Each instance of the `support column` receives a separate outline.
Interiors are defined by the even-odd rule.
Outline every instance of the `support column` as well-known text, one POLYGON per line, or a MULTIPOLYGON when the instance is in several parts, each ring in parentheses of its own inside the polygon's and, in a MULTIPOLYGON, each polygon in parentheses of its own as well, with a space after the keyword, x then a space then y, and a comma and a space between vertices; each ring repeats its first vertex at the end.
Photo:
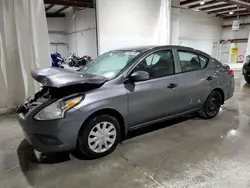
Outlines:
POLYGON ((180 9, 178 8, 180 5, 180 0, 172 0, 171 13, 171 34, 170 38, 171 40, 170 44, 175 45, 179 45, 179 33, 180 17, 180 9))

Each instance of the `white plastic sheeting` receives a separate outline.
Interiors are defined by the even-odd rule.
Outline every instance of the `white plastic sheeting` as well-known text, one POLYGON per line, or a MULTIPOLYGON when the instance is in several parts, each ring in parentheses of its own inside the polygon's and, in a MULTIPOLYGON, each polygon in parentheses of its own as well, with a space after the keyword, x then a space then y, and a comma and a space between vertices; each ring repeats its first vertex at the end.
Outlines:
POLYGON ((25 98, 34 94, 39 89, 39 85, 34 81, 30 75, 30 71, 39 67, 46 67, 50 66, 49 51, 49 39, 43 0, 0 0, 0 113, 3 113, 11 109, 19 104, 25 98))
POLYGON ((129 47, 145 45, 165 45, 170 44, 171 28, 170 29, 171 21, 170 23, 171 7, 171 0, 96 0, 97 8, 97 21, 98 43, 99 52, 101 54, 110 50, 125 47, 129 47))
POLYGON ((159 16, 158 30, 157 34, 158 40, 157 39, 157 44, 161 45, 165 45, 170 44, 171 32, 171 17, 170 19, 171 13, 171 0, 161 0, 161 4, 159 16))

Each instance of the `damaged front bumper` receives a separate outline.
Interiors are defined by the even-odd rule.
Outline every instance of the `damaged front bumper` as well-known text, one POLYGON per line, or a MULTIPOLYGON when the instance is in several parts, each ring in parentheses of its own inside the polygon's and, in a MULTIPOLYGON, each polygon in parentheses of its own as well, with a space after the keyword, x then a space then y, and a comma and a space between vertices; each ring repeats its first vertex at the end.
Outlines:
POLYGON ((68 111, 66 117, 62 119, 41 121, 34 119, 34 116, 43 108, 47 105, 53 101, 49 101, 45 104, 33 105, 32 109, 27 109, 27 106, 32 104, 29 104, 30 99, 26 99, 18 108, 17 111, 18 117, 18 121, 22 128, 25 137, 34 148, 38 151, 45 153, 57 152, 74 150, 76 148, 77 140, 78 133, 83 122, 79 117, 81 117, 81 112, 73 108, 68 111))
POLYGON ((45 153, 71 150, 76 149, 78 133, 83 123, 86 119, 87 115, 73 107, 66 111, 64 118, 47 120, 39 120, 34 118, 36 114, 49 105, 65 97, 75 94, 82 94, 86 91, 100 87, 106 82, 107 78, 89 74, 82 74, 78 72, 58 68, 49 68, 45 69, 36 69, 31 72, 32 77, 43 85, 42 90, 35 94, 34 98, 28 98, 17 108, 18 120, 26 138, 33 146, 37 150, 45 153))

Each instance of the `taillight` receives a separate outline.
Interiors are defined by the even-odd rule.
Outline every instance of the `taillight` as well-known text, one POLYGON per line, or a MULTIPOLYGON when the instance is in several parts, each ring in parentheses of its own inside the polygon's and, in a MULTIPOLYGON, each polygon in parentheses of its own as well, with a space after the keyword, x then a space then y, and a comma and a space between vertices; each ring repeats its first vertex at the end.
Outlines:
POLYGON ((234 71, 232 69, 228 69, 227 72, 234 77, 234 71))

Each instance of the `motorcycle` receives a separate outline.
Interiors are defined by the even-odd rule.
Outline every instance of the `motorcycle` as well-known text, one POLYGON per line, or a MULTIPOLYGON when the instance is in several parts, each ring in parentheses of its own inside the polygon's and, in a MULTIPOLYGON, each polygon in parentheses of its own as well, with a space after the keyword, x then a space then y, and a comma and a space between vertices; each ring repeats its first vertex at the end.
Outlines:
POLYGON ((61 54, 57 53, 52 53, 51 55, 52 63, 52 67, 64 68, 64 66, 62 66, 62 64, 64 61, 64 60, 61 56, 61 54))
POLYGON ((74 54, 72 54, 69 58, 68 66, 69 65, 71 67, 80 67, 84 66, 89 62, 92 60, 90 56, 87 56, 79 57, 74 54))

